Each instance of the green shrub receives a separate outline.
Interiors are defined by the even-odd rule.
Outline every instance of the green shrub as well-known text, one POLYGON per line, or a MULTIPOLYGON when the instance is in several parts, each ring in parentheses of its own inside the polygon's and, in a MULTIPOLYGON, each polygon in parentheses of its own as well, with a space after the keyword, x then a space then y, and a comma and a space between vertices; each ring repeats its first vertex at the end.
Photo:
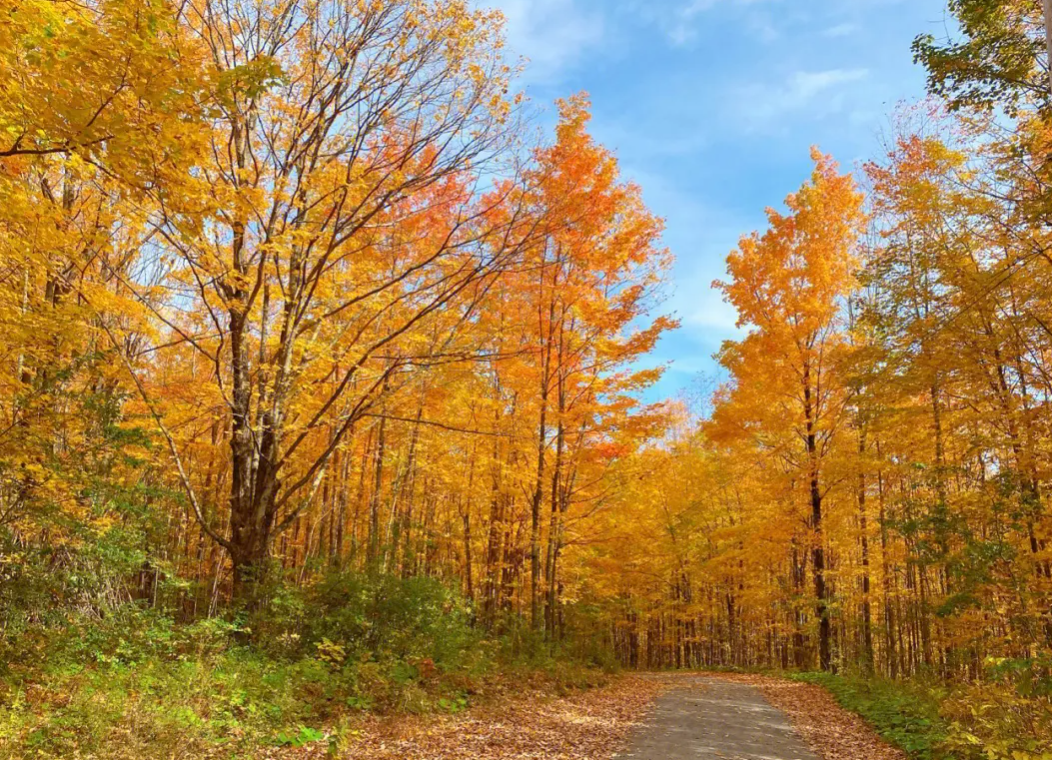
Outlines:
POLYGON ((872 724, 880 735, 918 760, 938 760, 953 757, 945 753, 943 745, 947 737, 948 727, 939 712, 939 693, 934 689, 877 679, 866 679, 854 676, 840 676, 823 673, 800 673, 789 676, 795 680, 821 685, 831 692, 842 706, 859 714, 872 724))
POLYGON ((282 587, 275 591, 266 609, 253 615, 248 622, 255 643, 276 657, 314 656, 320 646, 341 648, 346 659, 359 659, 366 655, 381 661, 409 662, 428 659, 442 671, 485 669, 488 652, 480 632, 472 627, 470 610, 461 597, 437 581, 429 578, 411 578, 343 572, 329 574, 308 588, 282 587))
POLYGON ((456 593, 435 580, 334 573, 305 588, 277 585, 268 590, 269 605, 248 614, 183 622, 170 610, 140 602, 54 609, 56 614, 24 619, 0 640, 0 745, 0 758, 62 758, 77 755, 102 758, 202 756, 219 744, 229 757, 253 757, 261 746, 299 746, 327 742, 330 747, 345 747, 355 734, 351 724, 364 710, 453 713, 467 709, 484 689, 482 679, 500 669, 504 684, 541 673, 541 682, 563 688, 582 688, 602 683, 602 674, 565 656, 565 649, 548 644, 526 627, 513 628, 498 642, 473 626, 470 606, 456 593))

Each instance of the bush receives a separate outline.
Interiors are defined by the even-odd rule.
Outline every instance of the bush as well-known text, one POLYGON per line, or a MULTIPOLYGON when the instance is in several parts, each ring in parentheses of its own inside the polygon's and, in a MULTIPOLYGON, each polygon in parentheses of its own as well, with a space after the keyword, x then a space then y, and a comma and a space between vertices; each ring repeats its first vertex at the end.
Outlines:
POLYGON ((356 671, 313 656, 290 661, 274 659, 253 647, 238 644, 239 627, 229 622, 215 619, 180 625, 162 614, 128 605, 105 619, 72 618, 65 629, 34 629, 29 636, 6 642, 6 653, 17 658, 0 685, 4 706, 0 713, 0 757, 28 757, 55 758, 94 753, 101 757, 196 756, 201 748, 221 742, 245 751, 283 735, 308 736, 349 710, 359 684, 356 671))
POLYGON ((998 659, 989 661, 984 681, 959 686, 943 701, 943 713, 950 722, 950 734, 946 744, 956 757, 989 760, 1045 760, 1052 757, 1052 680, 1048 658, 1022 660, 998 659))
POLYGON ((255 644, 274 656, 287 657, 315 656, 320 648, 333 652, 338 647, 343 659, 358 660, 367 657, 384 663, 430 661, 439 669, 445 671, 463 670, 478 671, 488 667, 491 654, 480 633, 472 627, 470 610, 461 597, 437 581, 429 578, 408 578, 343 572, 330 574, 308 588, 282 587, 275 592, 267 609, 252 616, 248 622, 255 644))
POLYGON ((459 595, 435 580, 334 573, 307 587, 277 586, 268 590, 269 606, 251 613, 181 623, 172 613, 134 602, 24 619, 0 640, 0 740, 0 758, 93 756, 98 758, 199 757, 221 743, 225 757, 253 757, 261 746, 300 746, 317 742, 342 746, 356 717, 364 711, 461 712, 483 691, 520 690, 527 679, 541 687, 584 688, 601 683, 603 674, 570 660, 523 626, 496 642, 472 626, 471 609, 459 595), (502 676, 483 682, 499 665, 502 676))
POLYGON ((984 678, 973 683, 944 684, 917 680, 907 683, 814 673, 797 674, 789 677, 821 685, 831 691, 841 705, 858 713, 868 720, 883 737, 919 760, 1046 760, 1052 756, 1052 685, 1047 662, 1040 659, 990 661, 984 678))

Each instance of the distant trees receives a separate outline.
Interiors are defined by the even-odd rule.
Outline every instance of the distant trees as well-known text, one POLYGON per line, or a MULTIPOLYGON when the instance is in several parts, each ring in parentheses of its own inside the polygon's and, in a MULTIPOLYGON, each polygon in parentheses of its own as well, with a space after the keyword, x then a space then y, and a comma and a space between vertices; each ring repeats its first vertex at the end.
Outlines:
POLYGON ((781 213, 769 211, 770 230, 746 237, 728 259, 728 280, 717 284, 738 311, 745 334, 718 354, 729 375, 706 421, 687 420, 674 438, 622 465, 654 474, 657 483, 631 484, 620 503, 647 512, 635 519, 645 543, 626 530, 623 542, 598 549, 584 561, 598 575, 615 563, 632 569, 616 588, 591 587, 605 601, 612 645, 632 664, 704 664, 855 668, 901 678, 924 672, 974 684, 996 718, 976 732, 991 746, 1036 747, 1048 701, 1029 688, 1046 681, 1044 667, 1052 647, 1052 520, 1048 508, 1050 374, 1049 133, 1042 3, 952 3, 964 36, 946 43, 918 39, 918 55, 928 66, 936 100, 899 112, 884 156, 861 167, 866 204, 852 182, 819 155, 817 172, 781 213), (671 472, 685 485, 672 494, 659 486, 671 472))
MULTIPOLYGON (((884 159, 865 166, 869 212, 863 216, 860 193, 824 159, 803 192, 790 198, 786 215, 770 212, 770 231, 745 238, 728 260, 729 280, 721 285, 748 331, 718 355, 729 374, 707 422, 690 425, 663 446, 638 454, 622 468, 644 473, 620 495, 621 511, 637 513, 620 543, 597 548, 584 562, 598 576, 616 565, 630 569, 617 586, 590 586, 590 592, 606 600, 612 643, 626 662, 643 665, 712 664, 874 669, 892 678, 932 672, 950 679, 1038 679, 1052 643, 1052 588, 1048 494, 1049 366, 1050 283, 1046 228, 1033 216, 1034 196, 1030 126, 1015 137, 993 140, 985 121, 934 120, 925 113, 917 122, 905 121, 884 159)), ((1005 707, 1011 696, 993 687, 989 699, 1005 707)))

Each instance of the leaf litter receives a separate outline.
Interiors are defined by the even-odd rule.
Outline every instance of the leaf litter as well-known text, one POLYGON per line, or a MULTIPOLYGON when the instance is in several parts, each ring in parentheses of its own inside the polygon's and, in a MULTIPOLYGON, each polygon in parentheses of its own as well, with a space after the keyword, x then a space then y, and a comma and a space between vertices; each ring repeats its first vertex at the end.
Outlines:
POLYGON ((302 760, 320 758, 369 760, 610 760, 624 747, 632 730, 647 714, 654 699, 667 688, 667 683, 641 677, 627 676, 616 679, 610 685, 560 698, 537 690, 509 697, 455 715, 439 716, 402 716, 390 718, 369 718, 357 726, 354 739, 338 752, 319 744, 280 756, 302 760))
POLYGON ((831 694, 820 686, 773 677, 749 674, 721 674, 717 677, 755 686, 772 705, 786 713, 795 729, 804 739, 814 753, 824 760, 906 760, 907 755, 881 738, 870 724, 860 716, 840 706, 831 694))

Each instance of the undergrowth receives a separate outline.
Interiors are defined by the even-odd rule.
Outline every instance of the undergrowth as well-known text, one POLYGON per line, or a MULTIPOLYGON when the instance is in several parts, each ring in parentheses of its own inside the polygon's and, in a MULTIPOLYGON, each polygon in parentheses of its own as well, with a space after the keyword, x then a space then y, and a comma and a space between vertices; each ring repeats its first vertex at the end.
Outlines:
POLYGON ((983 678, 971 681, 947 683, 939 680, 919 678, 908 681, 895 681, 851 675, 808 673, 789 674, 792 679, 820 685, 830 691, 842 706, 861 715, 889 742, 902 749, 914 760, 1052 760, 1052 689, 1047 668, 1038 660, 989 662, 983 678))
POLYGON ((790 674, 790 679, 819 685, 831 692, 839 704, 865 718, 884 739, 905 751, 916 760, 943 760, 949 757, 942 748, 948 736, 948 725, 939 712, 940 691, 934 688, 877 679, 809 672, 790 674))
POLYGON ((278 588, 264 612, 180 623, 169 615, 129 603, 105 613, 69 614, 61 621, 27 622, 0 639, 0 758, 143 758, 252 757, 262 747, 318 745, 335 753, 351 745, 362 717, 374 713, 455 713, 502 694, 530 688, 560 693, 601 684, 605 676, 532 641, 529 631, 489 638, 473 625, 469 609, 458 596, 436 581, 338 574, 306 589, 278 588))

